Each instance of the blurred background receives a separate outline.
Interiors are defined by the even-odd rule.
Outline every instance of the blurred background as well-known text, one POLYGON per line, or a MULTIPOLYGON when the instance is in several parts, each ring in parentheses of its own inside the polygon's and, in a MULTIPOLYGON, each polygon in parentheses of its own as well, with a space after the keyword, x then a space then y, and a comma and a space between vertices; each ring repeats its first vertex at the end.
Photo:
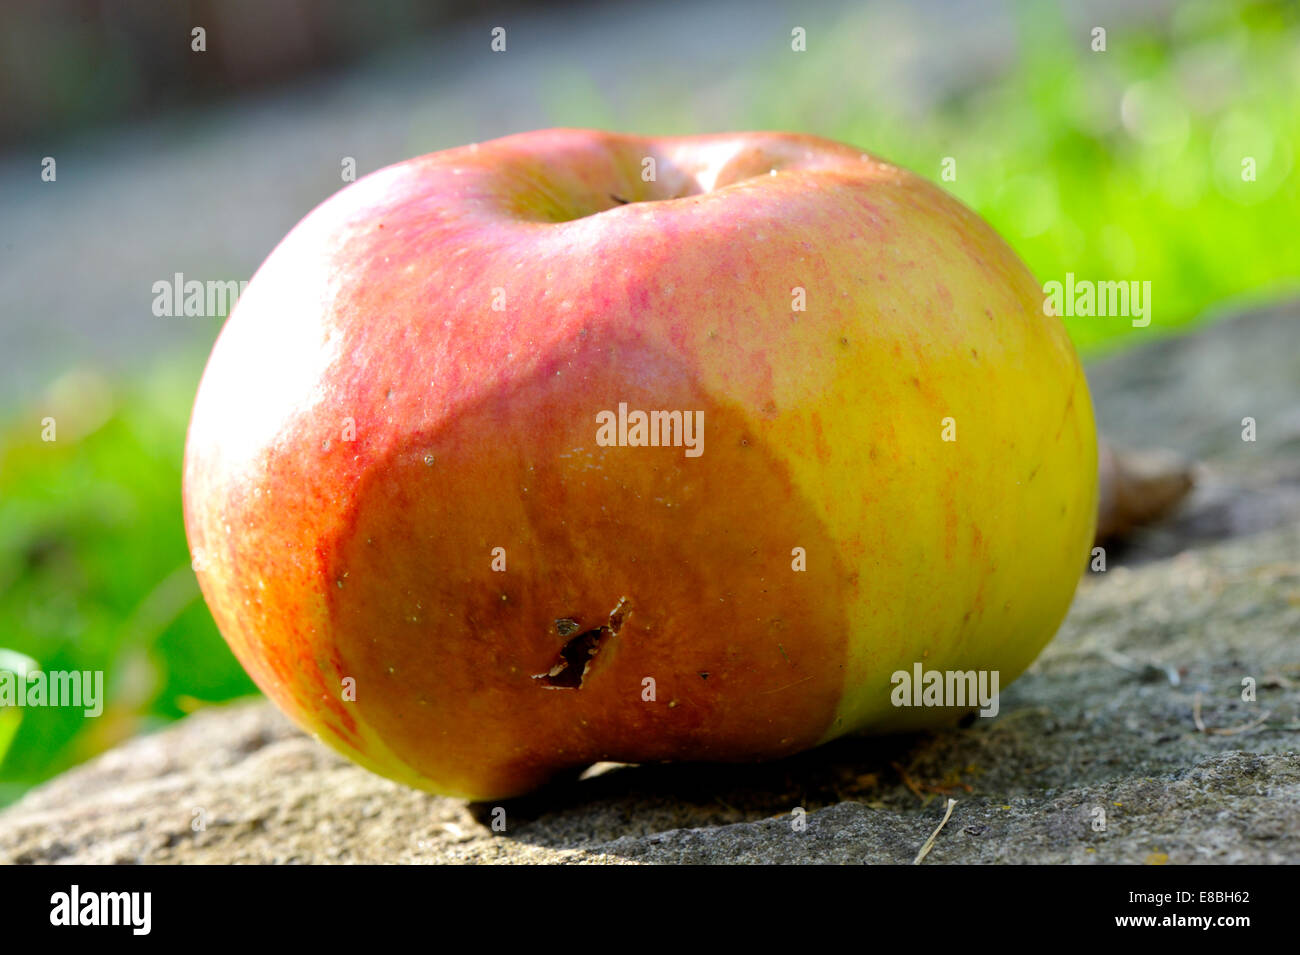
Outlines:
POLYGON ((97 720, 76 709, 0 709, 0 806, 62 769, 204 705, 257 691, 218 636, 191 572, 180 511, 180 469, 187 419, 200 372, 224 317, 155 316, 155 281, 244 281, 299 218, 345 184, 341 170, 350 156, 358 176, 414 155, 546 126, 591 126, 656 135, 756 128, 800 131, 851 142, 928 177, 986 216, 1041 278, 1151 281, 1152 324, 1136 329, 1128 318, 1066 319, 1084 359, 1181 330, 1243 305, 1295 296, 1300 288, 1300 201, 1295 168, 1300 132, 1300 13, 1292 2, 921 0, 914 2, 707 0, 680 3, 516 4, 323 0, 11 2, 0 3, 0 667, 105 671, 107 707, 97 720), (57 441, 42 441, 43 418, 57 419, 57 441), (505 28, 506 50, 492 51, 492 28, 505 28), (796 27, 806 35, 806 51, 791 49, 796 27))

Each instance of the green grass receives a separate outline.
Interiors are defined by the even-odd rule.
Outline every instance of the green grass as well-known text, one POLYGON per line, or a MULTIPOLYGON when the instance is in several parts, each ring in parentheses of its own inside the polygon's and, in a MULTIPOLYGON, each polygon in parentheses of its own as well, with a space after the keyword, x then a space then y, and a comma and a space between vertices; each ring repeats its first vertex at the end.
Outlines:
MULTIPOLYGON (((1300 272, 1300 204, 1295 163, 1300 134, 1300 28, 1293 5, 1201 3, 1182 6, 1168 30, 1133 34, 1112 28, 1106 53, 1092 53, 1086 36, 1072 36, 1047 4, 1026 5, 1019 21, 1021 56, 1005 72, 952 94, 919 116, 892 104, 887 91, 874 83, 861 31, 845 29, 813 40, 831 46, 815 55, 776 55, 733 127, 800 129, 855 143, 938 181, 944 156, 956 159, 957 179, 940 183, 989 219, 1045 281, 1073 272, 1079 279, 1152 281, 1154 317, 1150 329, 1134 329, 1126 319, 1073 319, 1066 324, 1085 355, 1179 329, 1221 302, 1294 293, 1300 272), (1241 181, 1243 156, 1257 159, 1257 181, 1241 181)), ((102 718, 87 721, 75 709, 0 710, 0 805, 24 789, 138 732, 164 724, 202 703, 256 692, 214 629, 191 573, 181 517, 180 467, 185 427, 202 356, 172 357, 155 371, 128 382, 105 381, 89 371, 64 380, 0 430, 0 650, 27 656, 44 669, 103 669, 110 701, 102 718), (40 441, 41 417, 57 418, 58 441, 40 441)), ((552 110, 555 125, 612 125, 613 110, 594 89, 564 72, 564 100, 552 110)), ((667 130, 697 128, 688 96, 666 107, 661 97, 638 112, 667 130)))

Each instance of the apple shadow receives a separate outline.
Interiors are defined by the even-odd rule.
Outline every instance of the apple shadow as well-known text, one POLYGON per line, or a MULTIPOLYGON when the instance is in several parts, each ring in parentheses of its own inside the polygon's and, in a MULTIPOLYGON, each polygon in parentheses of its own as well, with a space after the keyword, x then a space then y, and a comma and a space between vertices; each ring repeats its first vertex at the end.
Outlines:
POLYGON ((847 801, 881 804, 900 809, 916 809, 920 803, 903 768, 918 751, 948 732, 844 738, 784 759, 755 763, 598 764, 596 774, 576 770, 527 795, 508 800, 469 803, 467 808, 477 823, 492 831, 504 808, 505 829, 497 836, 554 849, 594 850, 619 856, 619 841, 625 838, 636 840, 677 829, 715 828, 789 814, 797 808, 810 812, 847 801))

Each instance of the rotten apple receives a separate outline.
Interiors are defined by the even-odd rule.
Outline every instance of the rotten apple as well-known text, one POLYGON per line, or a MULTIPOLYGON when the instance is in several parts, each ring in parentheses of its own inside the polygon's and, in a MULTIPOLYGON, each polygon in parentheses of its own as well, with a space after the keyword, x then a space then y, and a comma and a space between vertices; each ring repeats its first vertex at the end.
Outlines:
POLYGON ((202 590, 223 635, 258 684, 299 724, 369 769, 421 788, 478 799, 511 796, 591 761, 754 760, 784 756, 849 732, 905 729, 953 719, 952 708, 895 707, 890 675, 903 669, 999 671, 1003 687, 1033 661, 1065 615, 1092 539, 1097 503, 1097 449, 1087 384, 1060 319, 1044 314, 1042 289, 1009 247, 979 217, 927 181, 851 147, 804 136, 760 132, 662 139, 552 129, 438 153, 390 166, 347 187, 307 216, 265 260, 216 342, 195 401, 184 467, 185 520, 202 590))

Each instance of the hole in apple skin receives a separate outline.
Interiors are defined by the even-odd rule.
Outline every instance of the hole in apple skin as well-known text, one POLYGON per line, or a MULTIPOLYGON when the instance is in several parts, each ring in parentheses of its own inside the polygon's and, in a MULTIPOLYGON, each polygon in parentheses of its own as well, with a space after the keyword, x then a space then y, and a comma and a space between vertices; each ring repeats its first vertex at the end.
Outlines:
MULTIPOLYGON (((606 641, 617 634, 627 614, 627 598, 623 597, 610 613, 608 625, 580 633, 570 638, 561 649, 555 663, 547 672, 532 676, 544 687, 550 689, 581 689, 591 663, 606 641)), ((580 629, 578 622, 570 617, 555 619, 556 632, 562 637, 568 637, 580 629)))
POLYGON ((554 666, 546 673, 534 675, 533 679, 537 680, 543 687, 553 689, 580 689, 589 664, 610 634, 609 628, 602 627, 584 632, 572 638, 564 645, 554 666))

